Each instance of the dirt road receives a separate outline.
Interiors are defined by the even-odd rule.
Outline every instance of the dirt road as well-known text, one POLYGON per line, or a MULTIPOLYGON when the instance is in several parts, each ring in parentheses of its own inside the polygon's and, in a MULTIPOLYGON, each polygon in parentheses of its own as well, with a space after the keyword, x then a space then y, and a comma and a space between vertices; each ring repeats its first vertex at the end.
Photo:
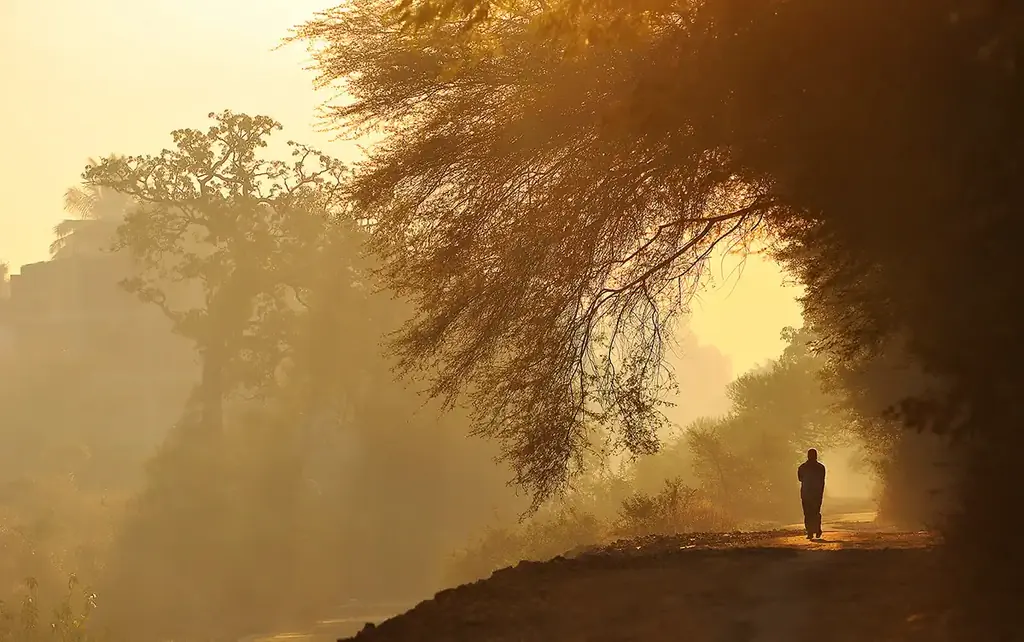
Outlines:
MULTIPOLYGON (((821 639, 822 630, 830 642, 943 641, 945 610, 934 538, 927 533, 893 532, 875 528, 860 516, 827 523, 823 540, 808 542, 798 530, 784 529, 775 532, 685 535, 624 542, 543 563, 521 563, 517 567, 498 571, 486 580, 443 592, 405 613, 364 630, 356 639, 368 642, 454 641, 651 642, 685 640, 692 642, 800 642, 821 639)), ((273 640, 317 639, 308 633, 277 636, 273 640)))

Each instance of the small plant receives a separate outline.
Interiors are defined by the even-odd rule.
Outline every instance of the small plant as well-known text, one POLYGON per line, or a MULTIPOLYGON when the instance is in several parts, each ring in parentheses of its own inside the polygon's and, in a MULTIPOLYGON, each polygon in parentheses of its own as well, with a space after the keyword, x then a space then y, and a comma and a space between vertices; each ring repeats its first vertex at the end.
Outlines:
POLYGON ((25 580, 25 593, 20 602, 20 607, 13 608, 0 600, 0 642, 96 642, 97 638, 91 635, 87 628, 89 618, 96 605, 95 595, 81 587, 76 576, 70 575, 66 592, 52 610, 52 617, 49 623, 42 623, 38 583, 33 577, 25 580))

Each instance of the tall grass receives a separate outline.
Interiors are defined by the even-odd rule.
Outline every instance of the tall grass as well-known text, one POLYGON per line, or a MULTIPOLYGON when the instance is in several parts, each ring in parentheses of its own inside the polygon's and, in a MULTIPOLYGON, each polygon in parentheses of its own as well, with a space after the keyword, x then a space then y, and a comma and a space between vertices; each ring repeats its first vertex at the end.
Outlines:
POLYGON ((96 596, 89 590, 81 586, 76 576, 71 575, 68 580, 67 591, 47 609, 41 604, 38 582, 32 578, 25 580, 20 600, 13 605, 0 600, 0 642, 99 642, 100 638, 96 637, 88 628, 90 617, 96 607, 96 596))

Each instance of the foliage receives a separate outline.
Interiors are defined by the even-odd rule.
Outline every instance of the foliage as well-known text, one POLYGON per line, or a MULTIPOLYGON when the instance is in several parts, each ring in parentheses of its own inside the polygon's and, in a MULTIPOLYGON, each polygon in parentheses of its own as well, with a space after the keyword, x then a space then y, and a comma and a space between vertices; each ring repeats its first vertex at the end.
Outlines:
POLYGON ((697 487, 702 483, 696 473, 693 449, 689 445, 687 437, 688 432, 703 425, 713 423, 713 419, 701 418, 690 423, 678 432, 667 436, 658 452, 652 455, 637 458, 630 463, 629 470, 630 486, 637 491, 649 494, 657 493, 669 479, 680 479, 688 487, 697 487))
POLYGON ((265 116, 252 117, 227 111, 209 115, 215 122, 206 132, 187 128, 171 132, 176 146, 155 156, 107 157, 84 173, 85 184, 130 196, 139 204, 119 230, 119 247, 130 252, 141 272, 125 284, 143 300, 158 305, 174 323, 176 331, 194 341, 204 363, 198 394, 206 432, 216 435, 222 427, 224 398, 238 383, 261 384, 250 379, 274 372, 268 367, 245 368, 244 355, 273 355, 273 342, 253 350, 252 323, 257 319, 288 314, 282 288, 306 267, 301 261, 320 240, 319 231, 338 213, 340 186, 345 170, 340 163, 311 148, 292 143, 294 162, 262 160, 257 154, 280 124, 265 116), (242 369, 241 377, 229 378, 231 368, 242 369), (273 271, 281 271, 276 280, 266 278, 273 271))
MULTIPOLYGON (((352 123, 376 123, 395 135, 378 147, 357 182, 357 194, 385 231, 379 249, 402 272, 388 276, 426 301, 422 333, 409 332, 403 345, 412 359, 443 358, 442 392, 490 366, 489 340, 512 328, 529 328, 523 335, 547 339, 543 330, 601 326, 573 312, 591 309, 608 266, 629 265, 639 232, 670 240, 668 262, 642 292, 656 293, 694 264, 693 256, 676 256, 689 221, 717 214, 703 203, 716 188, 767 205, 768 227, 777 237, 777 253, 806 287, 805 319, 837 362, 879 358, 892 338, 906 339, 908 355, 942 383, 902 403, 902 421, 921 427, 973 436, 957 448, 966 456, 964 538, 964 558, 979 560, 977 579, 960 585, 1011 585, 1012 570, 1024 567, 1020 552, 969 534, 999 530, 1004 507, 1022 500, 1011 455, 1020 449, 1020 368, 1024 347, 1010 302, 1020 299, 1022 281, 1015 276, 1022 225, 1015 188, 1022 175, 1016 152, 1024 138, 1021 114, 1022 6, 974 0, 826 3, 809 0, 751 0, 692 3, 622 3, 615 13, 604 2, 535 4, 427 1, 400 4, 413 12, 395 17, 385 3, 357 2, 350 15, 326 14, 300 33, 309 40, 330 42, 319 57, 323 82, 341 81, 354 98, 336 114, 352 123), (623 13, 639 26, 572 56, 528 28, 547 8, 578 7, 577 15, 614 24, 623 13), (378 29, 376 37, 360 38, 379 17, 438 25, 430 30, 378 29), (468 15, 476 35, 444 50, 441 45, 468 15), (514 280, 522 286, 493 300, 475 295, 479 286, 499 287, 514 280), (644 187, 654 185, 659 195, 678 195, 659 209, 646 207, 644 187), (448 256, 477 279, 446 277, 439 263, 448 256), (453 302, 469 301, 473 320, 504 319, 488 325, 461 320, 453 302), (400 244, 428 230, 435 245, 400 244), (530 300, 552 301, 550 308, 526 305, 530 300), (557 201, 573 212, 544 209, 557 201), (664 213, 684 213, 679 226, 664 213)), ((560 484, 579 414, 552 415, 530 448, 511 448, 524 480, 541 494, 560 484)), ((550 376, 582 361, 581 337, 568 333, 560 359, 532 362, 533 399, 577 400, 570 378, 550 376)), ((976 601, 989 610, 1021 598, 1009 594, 976 601)), ((516 378, 495 369, 488 391, 516 378)), ((1003 621, 991 610, 976 622, 990 628, 1003 621)), ((526 425, 502 432, 515 446, 526 425)), ((617 292, 628 277, 606 288, 617 292)))
POLYGON ((927 432, 907 430, 888 410, 901 400, 927 391, 936 381, 911 360, 904 345, 897 341, 888 341, 884 351, 869 358, 828 360, 822 372, 826 389, 842 399, 842 407, 851 429, 865 447, 867 461, 879 481, 878 520, 911 528, 933 527, 942 524, 954 500, 950 493, 957 480, 957 456, 950 437, 927 432))
MULTIPOLYGON (((336 290, 337 320, 346 329, 316 348, 330 358, 318 360, 330 370, 286 377, 280 388, 262 397, 228 404, 222 453, 211 460, 195 453, 187 430, 175 431, 151 465, 147 486, 134 502, 115 545, 101 593, 110 605, 105 611, 119 631, 145 628, 148 636, 233 635, 293 627, 325 616, 343 599, 382 600, 411 599, 438 589, 441 557, 480 525, 494 506, 505 519, 520 510, 504 484, 505 471, 493 465, 486 444, 466 443, 464 422, 456 415, 439 417, 414 394, 394 382, 385 360, 373 352, 383 330, 381 318, 391 303, 387 298, 336 290), (309 423, 310 381, 324 385, 327 412, 309 423)), ((309 335, 296 331, 296 341, 306 342, 309 335)), ((300 316, 298 328, 308 327, 300 316)))
MULTIPOLYGON (((64 596, 69 573, 92 585, 101 581, 125 500, 140 481, 144 462, 166 431, 161 415, 180 406, 182 390, 191 384, 186 359, 165 328, 144 314, 145 309, 117 289, 123 257, 111 255, 98 256, 76 251, 65 253, 32 272, 23 270, 21 314, 3 319, 18 341, 0 357, 0 369, 12 374, 0 390, 0 559, 0 599, 12 599, 22 578, 33 577, 28 605, 40 605, 38 639, 87 639, 77 623, 84 615, 69 608, 78 595, 64 596), (55 601, 62 610, 51 625, 48 606, 55 601), (75 283, 73 298, 60 284, 75 283), (53 318, 54 309, 70 312, 63 318, 53 318), (38 323, 41 306, 48 322, 38 323)), ((72 241, 79 250, 100 253, 113 238, 113 227, 103 227, 104 233, 95 237, 89 227, 72 241)), ((29 635, 10 620, 22 617, 8 610, 6 634, 20 640, 29 635)))
POLYGON ((725 416, 700 418, 685 427, 682 433, 667 441, 660 453, 637 460, 629 473, 639 489, 649 489, 682 474, 687 485, 701 490, 704 497, 732 519, 742 523, 791 522, 800 514, 798 504, 793 500, 794 470, 804 458, 807 448, 834 449, 856 446, 857 442, 843 405, 844 398, 833 390, 823 388, 822 370, 826 362, 808 349, 812 338, 807 330, 787 328, 781 333, 787 345, 779 358, 764 367, 742 375, 728 386, 727 393, 732 405, 725 416))
POLYGON ((18 608, 12 608, 0 601, 0 642, 94 642, 100 639, 90 629, 91 614, 96 607, 96 596, 79 584, 77 577, 70 575, 67 584, 67 590, 62 599, 53 607, 52 613, 48 618, 42 609, 36 580, 30 578, 25 581, 23 594, 18 608))
MULTIPOLYGON (((447 568, 446 580, 449 585, 461 584, 483 578, 493 571, 527 560, 542 561, 580 549, 610 543, 618 539, 692 532, 707 532, 723 530, 734 524, 710 504, 700 491, 686 487, 678 480, 669 480, 655 493, 629 492, 621 498, 604 498, 598 507, 586 501, 586 493, 546 504, 526 520, 514 526, 488 528, 472 545, 463 548, 454 555, 447 568)), ((599 482, 595 489, 603 487, 599 482)))
POLYGON ((623 502, 613 529, 615 536, 623 538, 634 538, 652 535, 669 535, 688 532, 715 532, 727 529, 735 523, 700 490, 686 487, 678 478, 667 482, 658 494, 650 495, 640 492, 634 493, 623 502))
POLYGON ((637 454, 653 452, 664 418, 659 411, 660 393, 672 383, 663 362, 664 334, 706 272, 709 256, 721 241, 742 248, 760 237, 763 220, 778 204, 758 177, 743 177, 719 165, 726 159, 682 135, 648 136, 628 112, 639 61, 653 60, 658 43, 649 42, 562 60, 554 44, 526 33, 516 21, 496 22, 489 28, 504 54, 449 68, 475 55, 473 41, 452 46, 442 33, 388 29, 387 1, 360 0, 304 26, 300 37, 332 45, 318 53, 323 82, 341 81, 354 100, 333 110, 343 127, 383 129, 390 135, 374 149, 351 188, 361 215, 375 222, 372 246, 383 259, 385 284, 412 297, 418 312, 395 345, 403 366, 436 368, 431 393, 452 401, 466 392, 481 433, 499 438, 520 482, 541 500, 566 487, 595 426, 612 426, 619 446, 637 454))
POLYGON ((0 564, 0 600, 24 577, 33 576, 42 595, 47 599, 58 591, 69 573, 78 573, 91 583, 98 579, 117 520, 120 497, 112 493, 105 497, 77 488, 75 484, 49 474, 42 480, 21 479, 4 483, 0 488, 0 549, 4 550, 0 564))
MULTIPOLYGON (((78 318, 75 325, 20 326, 18 350, 6 354, 0 368, 15 373, 0 390, 0 546, 0 598, 26 575, 36 578, 42 598, 48 599, 72 571, 91 585, 99 581, 125 498, 139 482, 145 460, 166 431, 158 416, 181 403, 182 381, 173 379, 179 363, 172 358, 161 359, 157 369, 139 357, 159 352, 163 342, 156 332, 128 332, 113 318, 113 328, 78 318), (117 344, 106 339, 113 329, 117 344), (68 341, 70 334, 81 341, 68 341)), ((76 259, 68 259, 61 268, 71 268, 76 259)), ((116 293, 114 282, 104 284, 116 293)), ((95 294, 83 285, 86 295, 95 294)))
POLYGON ((113 157, 86 171, 86 183, 110 186, 139 202, 120 230, 121 248, 135 258, 140 274, 128 284, 142 299, 158 305, 201 354, 204 370, 195 397, 150 464, 144 489, 131 501, 101 588, 111 607, 103 611, 109 625, 148 637, 235 636, 321 617, 343 597, 405 599, 437 589, 440 556, 476 526, 488 507, 515 512, 515 500, 503 486, 505 469, 492 465, 487 445, 465 441, 465 425, 459 413, 440 416, 413 391, 396 383, 379 346, 385 334, 399 327, 410 313, 408 302, 377 292, 373 261, 362 251, 367 225, 349 216, 342 194, 343 166, 298 144, 294 163, 260 159, 258 152, 277 124, 269 118, 223 113, 208 131, 174 131, 176 149, 156 156, 113 157))
POLYGON ((694 19, 701 4, 676 0, 631 0, 624 2, 605 0, 558 0, 539 2, 532 0, 399 0, 387 16, 405 30, 435 30, 453 37, 483 40, 492 25, 512 22, 523 26, 538 37, 558 43, 567 55, 585 51, 598 44, 609 45, 622 42, 625 38, 641 36, 668 24, 679 24, 680 20, 694 19))
POLYGON ((799 518, 795 472, 808 447, 828 448, 849 445, 852 439, 837 397, 823 390, 820 378, 823 360, 809 351, 810 334, 805 330, 783 329, 787 345, 779 359, 759 370, 742 375, 728 387, 732 410, 724 417, 699 419, 668 440, 660 453, 628 461, 615 474, 594 465, 571 492, 542 505, 529 519, 517 526, 488 528, 478 541, 457 553, 449 568, 450 582, 477 580, 493 570, 524 560, 543 560, 583 546, 596 545, 618 539, 692 532, 722 531, 741 525, 793 522, 799 518))
MULTIPOLYGON (((65 220, 55 226, 53 230, 55 238, 50 247, 50 254, 54 259, 83 253, 94 253, 106 251, 112 248, 116 239, 116 230, 134 205, 134 201, 131 197, 104 186, 86 184, 69 188, 64 195, 64 210, 77 216, 78 220, 65 220)), ((99 162, 89 158, 89 165, 94 165, 99 162)))

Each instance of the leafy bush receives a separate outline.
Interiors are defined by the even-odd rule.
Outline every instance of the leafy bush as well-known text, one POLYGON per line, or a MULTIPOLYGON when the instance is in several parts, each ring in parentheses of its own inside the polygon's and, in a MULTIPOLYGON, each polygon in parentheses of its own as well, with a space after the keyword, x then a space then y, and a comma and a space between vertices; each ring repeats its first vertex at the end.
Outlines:
POLYGON ((733 526, 732 522, 722 511, 718 509, 698 490, 685 486, 679 478, 667 481, 661 491, 654 495, 638 492, 623 501, 613 531, 617 537, 628 538, 656 535, 668 535, 687 532, 709 532, 725 530, 733 526))

